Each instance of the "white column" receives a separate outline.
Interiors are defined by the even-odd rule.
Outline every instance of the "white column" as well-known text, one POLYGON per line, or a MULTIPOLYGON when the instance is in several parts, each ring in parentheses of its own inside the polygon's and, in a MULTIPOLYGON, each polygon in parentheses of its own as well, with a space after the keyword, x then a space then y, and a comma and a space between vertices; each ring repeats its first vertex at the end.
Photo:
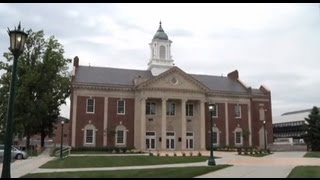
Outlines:
POLYGON ((167 119, 166 121, 166 108, 167 98, 162 98, 162 107, 161 112, 162 110, 161 127, 161 149, 164 150, 166 149, 166 130, 167 132, 166 128, 167 130, 166 125, 167 127, 166 123, 167 119))
POLYGON ((250 133, 249 136, 249 146, 252 146, 252 131, 251 116, 251 102, 249 102, 248 105, 248 124, 250 133))
POLYGON ((71 146, 74 147, 75 147, 76 133, 76 122, 77 106, 77 96, 73 90, 73 101, 72 106, 73 104, 72 111, 72 139, 71 146))
POLYGON ((204 100, 200 100, 200 148, 201 150, 205 150, 205 102, 204 100))
POLYGON ((228 147, 229 143, 229 126, 228 111, 228 104, 229 103, 225 102, 225 124, 226 138, 226 144, 228 147))
POLYGON ((103 130, 104 130, 103 137, 103 146, 107 146, 107 132, 108 134, 107 130, 107 126, 108 114, 108 97, 105 97, 104 108, 104 115, 103 130))
POLYGON ((181 150, 185 150, 186 148, 186 99, 181 99, 181 150))
POLYGON ((141 121, 140 128, 140 148, 141 150, 145 150, 146 148, 145 140, 146 134, 146 117, 145 113, 146 113, 145 107, 146 109, 146 98, 141 98, 140 105, 141 103, 141 107, 140 110, 141 108, 140 116, 141 120, 140 123, 141 121))

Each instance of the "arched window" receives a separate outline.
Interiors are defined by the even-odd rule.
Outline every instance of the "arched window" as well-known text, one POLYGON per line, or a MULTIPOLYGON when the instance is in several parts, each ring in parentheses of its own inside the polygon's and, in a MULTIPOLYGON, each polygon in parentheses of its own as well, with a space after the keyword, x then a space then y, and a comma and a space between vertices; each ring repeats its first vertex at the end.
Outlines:
POLYGON ((160 48, 160 59, 165 59, 166 51, 165 46, 161 45, 160 48))
POLYGON ((83 131, 84 129, 84 146, 95 146, 96 142, 96 131, 97 131, 96 127, 92 124, 88 124, 84 127, 83 131))
POLYGON ((213 132, 212 137, 212 142, 213 146, 219 146, 219 129, 217 127, 213 127, 212 130, 212 134, 213 132))
POLYGON ((115 143, 116 146, 126 146, 126 137, 127 131, 126 127, 122 125, 118 125, 116 128, 116 132, 115 143))
POLYGON ((235 144, 236 146, 240 146, 243 145, 243 141, 242 132, 243 134, 241 127, 240 129, 239 127, 235 129, 234 134, 235 140, 235 144))

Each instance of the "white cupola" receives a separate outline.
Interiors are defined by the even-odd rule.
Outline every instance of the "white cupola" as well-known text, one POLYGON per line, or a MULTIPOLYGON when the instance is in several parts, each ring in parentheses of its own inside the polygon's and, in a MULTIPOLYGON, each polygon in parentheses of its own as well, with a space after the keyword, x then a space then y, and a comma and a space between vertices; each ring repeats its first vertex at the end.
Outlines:
POLYGON ((171 45, 172 41, 168 39, 167 35, 162 28, 161 23, 161 21, 158 29, 156 33, 153 38, 151 43, 149 43, 151 50, 151 56, 150 60, 148 64, 148 70, 151 70, 152 76, 156 76, 169 69, 174 66, 173 65, 173 60, 171 54, 171 45))

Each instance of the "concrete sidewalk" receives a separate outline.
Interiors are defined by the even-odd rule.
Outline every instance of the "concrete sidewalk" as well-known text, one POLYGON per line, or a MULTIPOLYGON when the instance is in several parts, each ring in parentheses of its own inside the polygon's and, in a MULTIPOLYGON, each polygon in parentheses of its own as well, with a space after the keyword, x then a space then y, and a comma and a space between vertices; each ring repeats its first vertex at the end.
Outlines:
MULTIPOLYGON (((51 160, 55 158, 49 156, 50 152, 50 149, 48 148, 42 152, 43 153, 35 157, 29 157, 28 159, 20 160, 16 160, 15 162, 11 163, 11 178, 18 178, 27 174, 37 169, 42 165, 51 160)), ((0 175, 2 172, 2 164, 1 162, 0 169, 0 175)))

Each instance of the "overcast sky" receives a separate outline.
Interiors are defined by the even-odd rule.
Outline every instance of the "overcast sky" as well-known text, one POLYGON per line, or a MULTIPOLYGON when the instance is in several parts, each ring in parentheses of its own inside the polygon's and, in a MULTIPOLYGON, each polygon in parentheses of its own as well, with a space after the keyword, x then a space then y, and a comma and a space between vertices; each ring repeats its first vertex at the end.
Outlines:
MULTIPOLYGON (((273 116, 277 116, 285 112, 311 108, 320 104, 320 4, 270 4, 232 4, 228 3, 224 4, 124 4, 43 4, 32 3, 28 4, 0 4, 0 60, 4 61, 3 52, 7 52, 9 44, 9 38, 7 34, 7 27, 14 28, 20 20, 23 28, 35 31, 43 30, 47 36, 54 35, 65 48, 65 58, 79 57, 81 65, 97 66, 146 70, 150 55, 149 44, 158 27, 161 19, 162 27, 172 41, 172 54, 175 65, 188 73, 198 74, 221 75, 225 76, 230 72, 237 69, 241 80, 248 86, 259 88, 261 84, 271 89, 273 116)), ((61 115, 69 118, 69 100, 66 106, 61 107, 61 115)))

